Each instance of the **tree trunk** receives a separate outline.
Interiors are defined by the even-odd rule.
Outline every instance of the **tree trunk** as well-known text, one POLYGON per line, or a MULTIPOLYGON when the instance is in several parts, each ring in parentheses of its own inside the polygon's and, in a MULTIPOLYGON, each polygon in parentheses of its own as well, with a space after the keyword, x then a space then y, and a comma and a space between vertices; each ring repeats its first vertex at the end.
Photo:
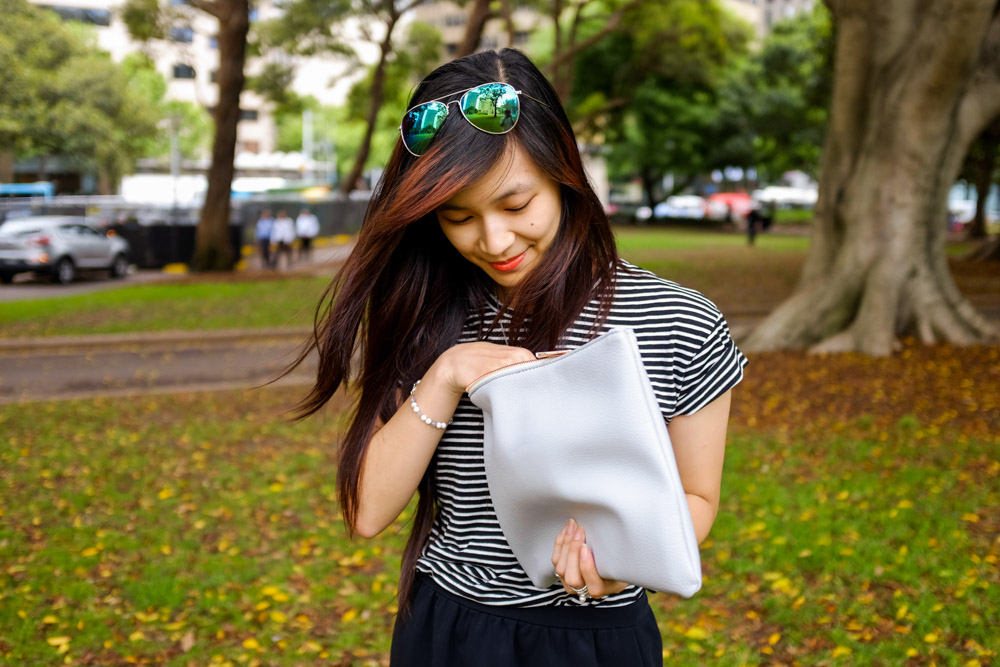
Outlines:
POLYGON ((12 183, 14 180, 14 157, 12 153, 0 151, 0 183, 12 183))
POLYGON ((388 17, 386 21, 386 34, 380 45, 380 57, 373 75, 370 104, 366 116, 366 130, 361 144, 356 155, 354 164, 350 172, 340 186, 340 190, 345 196, 355 189, 356 184, 362 173, 370 152, 378 112, 383 102, 386 73, 385 71, 389 55, 392 50, 392 34, 401 14, 395 7, 394 2, 389 2, 388 17))
POLYGON ((194 255, 190 264, 195 271, 227 271, 233 269, 235 258, 230 238, 230 198, 234 167, 235 150, 240 110, 240 97, 245 83, 244 68, 246 53, 246 40, 249 27, 249 0, 217 0, 212 4, 213 12, 219 23, 217 38, 219 51, 218 88, 218 99, 214 112, 215 133, 213 143, 212 160, 208 175, 208 187, 196 233, 194 255))
POLYGON ((516 45, 516 30, 513 18, 512 0, 502 0, 501 11, 505 26, 507 46, 513 49, 516 45))
POLYGON ((977 165, 975 183, 977 195, 976 211, 968 235, 971 239, 983 239, 987 236, 986 221, 986 205, 993 179, 992 178, 995 167, 995 159, 1000 143, 992 133, 987 133, 982 140, 983 153, 981 162, 977 165))
POLYGON ((971 142, 1000 112, 1000 75, 995 66, 1000 43, 1000 20, 997 0, 928 0, 920 4, 902 0, 827 0, 837 23, 835 87, 809 255, 797 291, 758 326, 743 344, 749 350, 811 347, 820 352, 853 351, 884 356, 894 351, 899 334, 914 333, 925 343, 942 340, 964 345, 998 338, 997 329, 978 314, 956 288, 945 257, 947 197, 971 142))
POLYGON ((462 57, 474 53, 479 45, 486 22, 494 15, 490 10, 490 0, 472 0, 472 6, 466 27, 465 34, 455 53, 454 58, 462 57))

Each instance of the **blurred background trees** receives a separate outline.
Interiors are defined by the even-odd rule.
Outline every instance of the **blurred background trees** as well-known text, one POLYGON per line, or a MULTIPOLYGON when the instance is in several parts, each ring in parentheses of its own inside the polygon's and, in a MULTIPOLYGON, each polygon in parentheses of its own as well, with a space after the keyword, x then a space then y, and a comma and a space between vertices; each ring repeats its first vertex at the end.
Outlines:
POLYGON ((8 154, 6 159, 0 158, 0 182, 12 181, 12 158, 48 157, 62 157, 99 173, 99 191, 109 193, 116 187, 118 179, 133 168, 136 159, 144 154, 157 134, 158 113, 155 102, 133 88, 128 73, 116 65, 107 54, 97 49, 87 33, 61 21, 55 16, 22 0, 8 0, 0 17, 0 154, 8 154))
POLYGON ((212 158, 193 267, 221 270, 233 266, 228 240, 229 202, 243 92, 255 92, 275 138, 273 148, 311 156, 316 149, 329 156, 336 172, 324 183, 344 196, 373 186, 398 137, 398 124, 414 85, 437 64, 472 51, 513 46, 527 51, 550 76, 591 159, 606 164, 610 181, 636 190, 649 207, 671 194, 775 184, 793 170, 820 183, 813 248, 799 293, 759 329, 750 342, 758 348, 815 346, 885 354, 901 332, 917 332, 925 340, 978 341, 996 335, 953 290, 943 252, 950 188, 960 176, 977 187, 979 207, 969 234, 986 239, 983 256, 999 254, 984 196, 998 180, 998 0, 929 0, 921 13, 900 0, 872 4, 855 0, 797 3, 784 20, 770 14, 772 6, 737 0, 461 0, 455 4, 391 0, 125 0, 117 14, 140 45, 175 45, 197 16, 213 18, 219 65, 211 81, 218 100, 183 102, 165 99, 163 75, 139 52, 116 64, 99 52, 89 34, 19 0, 9 0, 1 34, 0 181, 14 156, 72 156, 97 168, 104 191, 139 158, 165 154, 172 133, 176 151, 193 157, 212 132, 212 158), (317 60, 344 64, 336 80, 302 80, 302 73, 317 60), (766 28, 743 19, 766 12, 766 28), (332 86, 342 91, 336 105, 324 93, 332 86), (209 127, 204 109, 211 104, 214 115, 209 127))

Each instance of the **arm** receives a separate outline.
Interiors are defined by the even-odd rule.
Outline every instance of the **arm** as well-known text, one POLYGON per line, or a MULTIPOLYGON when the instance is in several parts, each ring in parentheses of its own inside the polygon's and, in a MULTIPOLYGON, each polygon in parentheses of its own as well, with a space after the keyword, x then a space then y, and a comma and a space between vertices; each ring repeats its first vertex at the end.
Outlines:
POLYGON ((719 506, 722 470, 729 413, 731 401, 731 390, 727 392, 694 414, 675 417, 668 427, 682 484, 686 494, 696 535, 699 543, 706 538, 714 522, 719 506))
MULTIPOLYGON (((723 458, 732 391, 727 392, 694 414, 674 417, 668 428, 682 484, 685 491, 697 540, 700 544, 708 534, 715 519, 719 504, 723 458)), ((597 569, 593 553, 585 543, 585 530, 571 518, 556 539, 552 559, 556 572, 560 574, 564 587, 585 585, 592 597, 601 597, 619 592, 627 587, 628 583, 602 578, 597 569)))
MULTIPOLYGON (((399 409, 375 434, 369 444, 362 470, 359 511, 354 530, 363 537, 373 537, 386 528, 404 509, 412 497, 444 432, 421 421, 411 408, 408 395, 403 395, 399 409)), ((455 345, 438 358, 423 377, 415 396, 421 411, 435 420, 448 421, 452 416, 466 387, 483 374, 505 365, 534 358, 531 352, 525 349, 482 342, 455 345)))

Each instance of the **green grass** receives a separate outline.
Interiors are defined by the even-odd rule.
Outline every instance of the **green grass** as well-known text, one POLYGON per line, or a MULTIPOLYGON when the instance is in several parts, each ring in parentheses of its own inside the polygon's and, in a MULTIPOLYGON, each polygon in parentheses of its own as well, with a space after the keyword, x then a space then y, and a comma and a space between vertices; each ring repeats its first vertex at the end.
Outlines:
MULTIPOLYGON (((339 432, 339 414, 334 411, 292 426, 280 414, 296 395, 286 389, 248 392, 0 406, 0 663, 33 665, 208 664, 385 664, 395 608, 395 589, 405 528, 400 521, 379 539, 351 541, 345 535, 335 498, 333 448, 339 432)), ((863 418, 853 428, 823 437, 737 428, 729 440, 720 515, 703 552, 705 587, 692 601, 652 595, 670 665, 803 664, 990 664, 1000 651, 996 627, 1000 598, 996 536, 1000 498, 995 437, 989 442, 936 431, 908 418, 868 439, 863 418)))
POLYGON ((176 284, 135 285, 81 295, 0 304, 0 337, 60 335, 254 327, 295 326, 311 324, 315 307, 328 280, 321 278, 291 278, 284 280, 187 282, 176 284))
MULTIPOLYGON (((0 338, 152 331, 225 329, 230 328, 299 326, 311 324, 315 307, 328 280, 324 278, 298 278, 254 281, 226 280, 186 281, 182 283, 134 285, 82 295, 0 303, 0 338)), ((757 249, 747 249, 741 234, 622 227, 617 230, 622 255, 647 268, 713 295, 713 284, 727 284, 734 271, 763 267, 769 271, 773 254, 779 256, 774 261, 784 266, 777 271, 777 279, 790 281, 786 273, 796 273, 808 241, 801 237, 763 236, 757 249)))
POLYGON ((814 210, 807 208, 780 208, 775 210, 774 219, 775 224, 782 225, 807 225, 812 222, 814 215, 814 210))

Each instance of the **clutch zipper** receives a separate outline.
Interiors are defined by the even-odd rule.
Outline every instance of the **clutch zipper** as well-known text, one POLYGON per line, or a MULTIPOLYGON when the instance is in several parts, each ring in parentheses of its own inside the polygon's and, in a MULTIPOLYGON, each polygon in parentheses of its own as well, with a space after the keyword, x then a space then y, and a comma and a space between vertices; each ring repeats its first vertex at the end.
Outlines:
POLYGON ((552 351, 544 351, 535 353, 536 359, 518 362, 496 368, 476 378, 466 389, 467 393, 471 393, 478 384, 493 375, 519 366, 533 364, 562 356, 570 352, 572 350, 556 350, 552 351))

